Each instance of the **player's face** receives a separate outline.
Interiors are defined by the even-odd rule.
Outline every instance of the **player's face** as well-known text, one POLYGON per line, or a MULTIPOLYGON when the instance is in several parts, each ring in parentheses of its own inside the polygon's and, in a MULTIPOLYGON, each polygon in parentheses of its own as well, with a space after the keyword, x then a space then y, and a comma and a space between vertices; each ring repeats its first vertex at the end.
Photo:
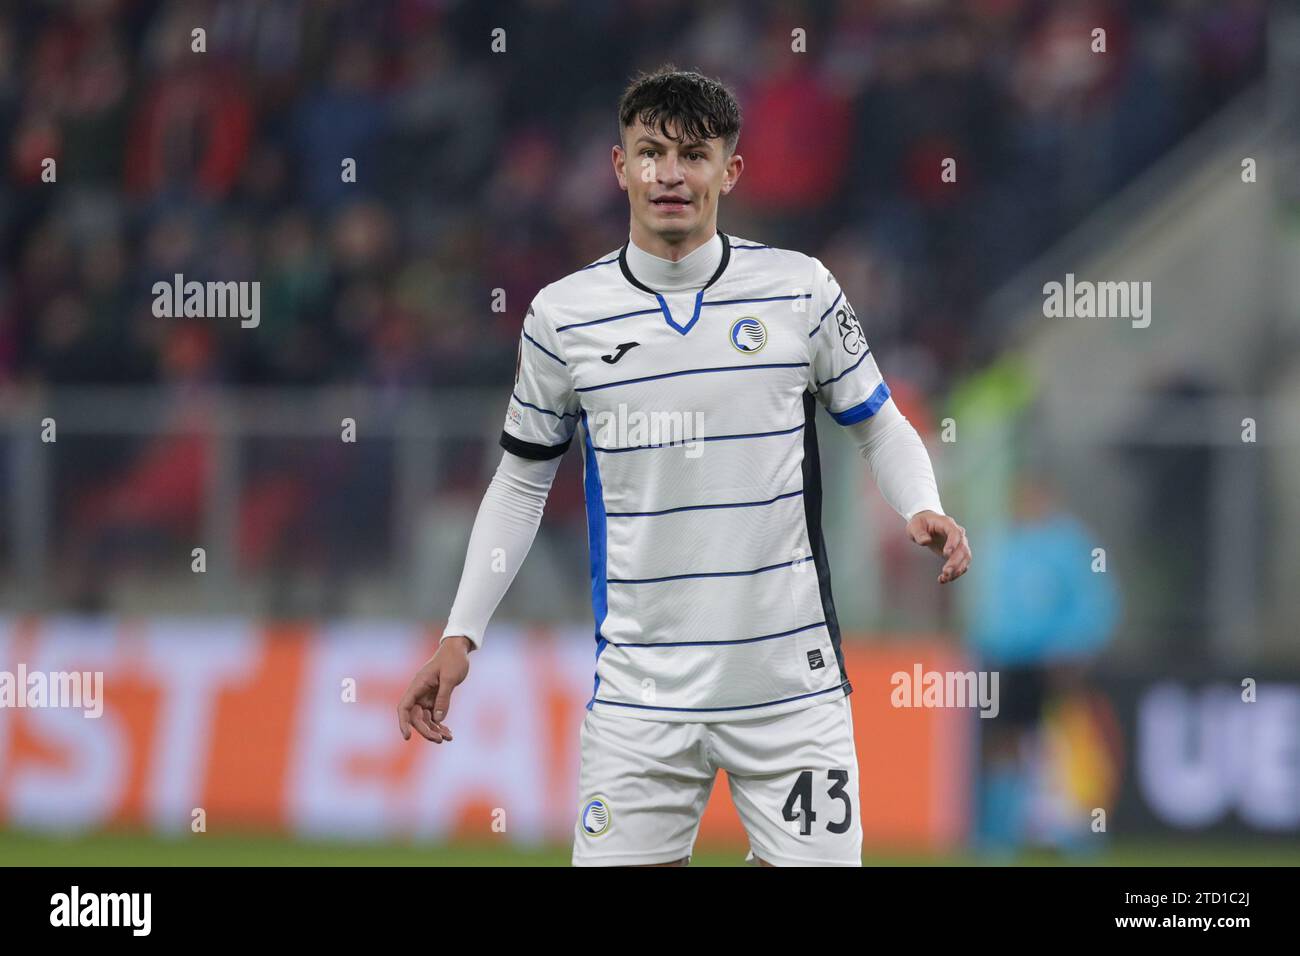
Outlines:
MULTIPOLYGON (((639 121, 624 129, 623 145, 613 147, 614 166, 620 186, 629 194, 633 240, 656 255, 664 247, 691 246, 711 238, 715 231, 719 196, 731 191, 743 167, 743 161, 738 154, 728 154, 722 137, 686 143, 666 137, 657 129, 649 129, 639 121)), ((677 130, 671 123, 668 132, 676 136, 677 130)))

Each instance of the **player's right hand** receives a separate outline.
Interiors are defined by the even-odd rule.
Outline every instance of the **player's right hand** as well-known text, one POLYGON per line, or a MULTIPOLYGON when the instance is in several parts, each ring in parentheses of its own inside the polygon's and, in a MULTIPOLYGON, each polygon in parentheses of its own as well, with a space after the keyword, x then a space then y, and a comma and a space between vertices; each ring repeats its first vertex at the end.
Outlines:
POLYGON ((436 743, 453 740, 450 728, 442 723, 449 711, 451 691, 466 679, 469 670, 468 657, 470 642, 462 637, 448 637, 429 661, 423 665, 413 678, 398 706, 399 726, 404 739, 410 740, 412 726, 426 739, 436 743))

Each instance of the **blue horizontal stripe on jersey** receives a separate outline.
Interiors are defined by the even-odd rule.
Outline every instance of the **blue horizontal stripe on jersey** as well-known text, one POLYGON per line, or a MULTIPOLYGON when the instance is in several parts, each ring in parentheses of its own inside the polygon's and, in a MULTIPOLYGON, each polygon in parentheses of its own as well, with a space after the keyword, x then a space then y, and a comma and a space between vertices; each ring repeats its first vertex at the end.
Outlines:
POLYGON ((598 319, 568 324, 557 327, 556 332, 562 332, 574 328, 581 327, 614 321, 630 317, 649 314, 660 313, 660 308, 652 308, 636 310, 598 319))
POLYGON ((882 381, 865 401, 851 408, 839 413, 831 412, 832 418, 841 425, 851 425, 873 416, 890 396, 890 392, 886 384, 882 381))
POLYGON ((608 579, 608 584, 641 584, 658 583, 676 580, 732 576, 750 576, 811 561, 811 558, 802 558, 786 562, 765 566, 750 570, 735 571, 699 572, 645 579, 608 579))
POLYGON ((827 622, 823 620, 815 623, 772 634, 743 639, 714 641, 621 643, 609 642, 611 646, 623 648, 647 648, 726 645, 754 643, 783 637, 824 626, 827 622))
POLYGON ((596 452, 615 453, 663 448, 679 447, 698 441, 710 441, 733 440, 768 437, 789 434, 799 431, 806 427, 806 422, 788 429, 766 432, 716 436, 708 436, 654 445, 632 446, 619 448, 595 447, 596 452))
POLYGON ((692 708, 686 707, 670 707, 619 702, 594 698, 592 703, 641 709, 680 712, 719 712, 745 710, 777 705, 817 696, 828 694, 843 690, 847 692, 852 687, 847 680, 836 686, 820 691, 795 696, 778 700, 746 705, 692 708))
POLYGON ((775 247, 768 245, 761 245, 757 244, 749 245, 734 245, 734 244, 729 247, 733 250, 742 249, 748 250, 753 249, 770 249, 775 247))
POLYGON ((814 337, 822 326, 826 317, 835 307, 843 296, 842 289, 832 304, 823 314, 819 320, 817 327, 809 334, 809 338, 814 337))
POLYGON ((811 298, 811 293, 776 296, 756 298, 748 298, 710 301, 702 303, 703 307, 763 302, 790 300, 807 298, 811 298))
POLYGON ((818 388, 831 384, 841 379, 859 367, 865 359, 872 352, 869 347, 864 353, 862 357, 850 367, 839 374, 825 381, 817 383, 818 388))
POLYGON ((741 502, 682 506, 658 511, 640 512, 607 512, 605 517, 642 517, 657 516, 686 511, 729 508, 755 507, 769 505, 779 500, 803 495, 803 488, 793 492, 786 493, 764 501, 741 502))
POLYGON ((605 265, 617 262, 618 260, 618 255, 615 255, 611 258, 596 262, 584 267, 577 271, 583 271, 605 265))
POLYGON ((525 330, 523 333, 524 338, 549 357, 563 365, 567 366, 567 362, 555 355, 531 337, 525 330))
POLYGON ((512 391, 512 399, 524 406, 562 420, 568 417, 578 418, 578 413, 558 413, 548 409, 535 405, 524 400, 512 391))
POLYGON ((685 375, 773 368, 807 367, 810 363, 804 362, 793 363, 756 363, 751 365, 739 366, 714 367, 695 369, 690 369, 610 382, 597 385, 575 388, 576 392, 584 392, 660 379, 685 375))
MULTIPOLYGON (((663 306, 660 307, 635 310, 597 319, 563 325, 556 328, 557 333, 576 328, 615 321, 631 317, 658 313, 663 314, 663 306)), ((700 303, 702 307, 772 301, 777 301, 801 298, 811 298, 811 294, 781 296, 762 298, 704 301, 700 303)), ((770 248, 768 247, 742 247, 746 248, 770 248)))

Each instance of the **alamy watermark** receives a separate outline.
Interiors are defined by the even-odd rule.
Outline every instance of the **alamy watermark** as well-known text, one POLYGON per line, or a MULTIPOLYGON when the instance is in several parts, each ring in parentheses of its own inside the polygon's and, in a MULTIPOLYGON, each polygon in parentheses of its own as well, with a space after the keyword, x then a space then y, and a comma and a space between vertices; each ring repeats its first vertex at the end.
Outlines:
POLYGON ((133 936, 150 936, 152 894, 148 892, 95 893, 82 891, 78 885, 72 885, 69 893, 56 893, 51 898, 50 925, 54 927, 116 927, 131 928, 133 936))
POLYGON ((1073 273, 1066 273, 1064 284, 1053 280, 1043 285, 1043 314, 1049 318, 1129 318, 1133 328, 1147 328, 1151 321, 1152 294, 1150 281, 1102 281, 1076 280, 1073 273))
POLYGON ((620 403, 615 411, 601 411, 592 416, 593 441, 597 449, 614 450, 681 445, 686 448, 685 458, 698 458, 702 454, 704 434, 704 412, 660 411, 629 411, 626 403, 620 403))
POLYGON ((999 712, 999 673, 995 671, 925 671, 919 662, 914 665, 912 672, 898 671, 891 675, 890 682, 893 687, 890 698, 892 706, 899 708, 921 707, 928 708, 970 707, 980 709, 980 718, 995 718, 999 712))
POLYGON ((103 672, 77 671, 28 671, 24 663, 19 663, 16 672, 0 670, 0 708, 48 708, 81 709, 86 719, 97 719, 103 715, 103 672))
POLYGON ((260 281, 192 281, 186 282, 182 273, 175 273, 172 282, 158 281, 151 287, 154 298, 152 310, 154 316, 160 318, 178 318, 185 317, 216 318, 239 317, 242 328, 256 328, 260 323, 260 281))

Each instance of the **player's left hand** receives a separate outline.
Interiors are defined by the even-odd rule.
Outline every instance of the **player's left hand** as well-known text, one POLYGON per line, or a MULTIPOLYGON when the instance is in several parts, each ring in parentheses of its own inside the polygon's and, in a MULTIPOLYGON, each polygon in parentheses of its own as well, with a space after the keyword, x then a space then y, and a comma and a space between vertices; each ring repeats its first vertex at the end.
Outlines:
POLYGON ((934 553, 944 558, 945 562, 937 580, 941 584, 951 582, 965 573, 969 566, 972 556, 965 529, 950 517, 927 510, 916 513, 908 523, 906 529, 912 540, 919 545, 926 546, 934 553))

